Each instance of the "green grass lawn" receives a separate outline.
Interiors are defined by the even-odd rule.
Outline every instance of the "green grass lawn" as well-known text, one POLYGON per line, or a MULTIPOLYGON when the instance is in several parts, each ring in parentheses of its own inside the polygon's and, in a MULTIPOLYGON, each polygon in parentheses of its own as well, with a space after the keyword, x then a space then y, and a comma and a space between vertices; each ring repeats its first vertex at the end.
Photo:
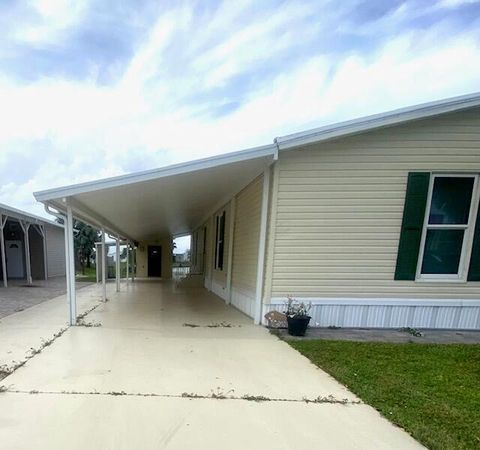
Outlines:
POLYGON ((85 268, 85 274, 82 274, 80 270, 78 268, 76 275, 76 281, 92 282, 96 282, 96 270, 95 266, 91 266, 90 268, 85 268))
POLYGON ((405 429, 416 439, 430 449, 480 449, 480 345, 397 344, 315 340, 295 341, 286 341, 317 365, 345 385, 365 402, 374 407, 391 421, 405 429))

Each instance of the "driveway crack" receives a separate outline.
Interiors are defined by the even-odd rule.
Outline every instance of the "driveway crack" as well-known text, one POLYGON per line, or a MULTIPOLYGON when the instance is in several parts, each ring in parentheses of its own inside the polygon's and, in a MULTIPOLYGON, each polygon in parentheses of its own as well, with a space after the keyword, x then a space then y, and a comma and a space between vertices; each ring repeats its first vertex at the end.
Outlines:
MULTIPOLYGON (((14 361, 12 365, 0 365, 0 381, 10 375, 18 369, 23 366, 31 359, 42 352, 45 348, 49 346, 56 340, 62 336, 71 326, 66 327, 62 328, 57 332, 53 334, 52 338, 48 339, 42 339, 40 346, 37 348, 31 347, 29 351, 23 360, 18 362, 14 361)), ((77 316, 77 326, 94 327, 101 326, 101 324, 93 323, 85 323, 84 318, 91 312, 101 305, 103 303, 98 303, 83 313, 77 316)))
POLYGON ((11 389, 6 386, 0 386, 0 392, 16 393, 21 394, 44 395, 78 395, 101 396, 115 396, 138 397, 173 398, 177 398, 195 400, 202 399, 248 401, 260 403, 263 402, 284 402, 297 403, 330 404, 351 405, 362 404, 360 400, 338 399, 331 395, 327 396, 320 396, 313 398, 303 397, 298 399, 275 397, 270 397, 259 395, 250 395, 246 394, 241 396, 229 395, 221 395, 213 393, 209 394, 184 393, 180 394, 135 393, 122 391, 109 391, 105 392, 97 391, 65 391, 57 391, 21 390, 11 389))

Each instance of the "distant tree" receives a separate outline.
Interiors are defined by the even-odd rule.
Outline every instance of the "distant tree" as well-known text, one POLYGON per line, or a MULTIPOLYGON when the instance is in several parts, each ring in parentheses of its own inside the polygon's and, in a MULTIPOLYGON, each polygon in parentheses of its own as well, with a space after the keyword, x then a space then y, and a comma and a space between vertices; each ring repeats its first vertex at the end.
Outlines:
POLYGON ((85 274, 85 267, 90 268, 90 264, 91 258, 94 252, 95 242, 97 242, 101 234, 95 229, 81 221, 75 220, 74 223, 74 243, 76 259, 81 269, 82 274, 85 274))

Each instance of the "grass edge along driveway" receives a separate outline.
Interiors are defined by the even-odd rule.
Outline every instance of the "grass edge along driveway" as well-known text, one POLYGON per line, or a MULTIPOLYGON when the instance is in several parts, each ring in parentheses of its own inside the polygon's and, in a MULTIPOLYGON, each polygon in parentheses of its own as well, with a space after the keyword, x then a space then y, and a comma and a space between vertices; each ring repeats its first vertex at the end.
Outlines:
POLYGON ((421 344, 409 343, 403 344, 314 340, 286 340, 290 345, 346 386, 366 403, 372 406, 392 422, 403 428, 422 444, 431 449, 469 449, 480 448, 480 345, 446 344, 421 344))

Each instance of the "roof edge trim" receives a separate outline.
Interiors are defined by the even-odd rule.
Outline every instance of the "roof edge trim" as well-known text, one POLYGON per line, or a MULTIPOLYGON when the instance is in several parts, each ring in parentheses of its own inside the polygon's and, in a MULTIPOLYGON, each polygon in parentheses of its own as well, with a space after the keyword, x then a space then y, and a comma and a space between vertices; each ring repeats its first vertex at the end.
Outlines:
POLYGON ((261 146, 235 152, 228 153, 177 164, 140 172, 135 172, 114 177, 97 180, 56 188, 34 192, 34 196, 37 201, 44 202, 102 189, 114 188, 119 186, 157 179, 206 169, 220 166, 231 163, 238 162, 269 156, 274 156, 276 147, 273 143, 268 145, 261 146))
POLYGON ((2 203, 0 203, 0 213, 19 220, 29 220, 33 223, 37 223, 41 222, 45 224, 62 228, 64 226, 50 219, 46 218, 18 209, 2 203))
POLYGON ((400 124, 452 112, 459 111, 473 107, 480 106, 480 93, 474 93, 432 102, 415 105, 386 112, 363 117, 292 134, 275 138, 280 150, 284 150, 351 135, 367 131, 400 124))

